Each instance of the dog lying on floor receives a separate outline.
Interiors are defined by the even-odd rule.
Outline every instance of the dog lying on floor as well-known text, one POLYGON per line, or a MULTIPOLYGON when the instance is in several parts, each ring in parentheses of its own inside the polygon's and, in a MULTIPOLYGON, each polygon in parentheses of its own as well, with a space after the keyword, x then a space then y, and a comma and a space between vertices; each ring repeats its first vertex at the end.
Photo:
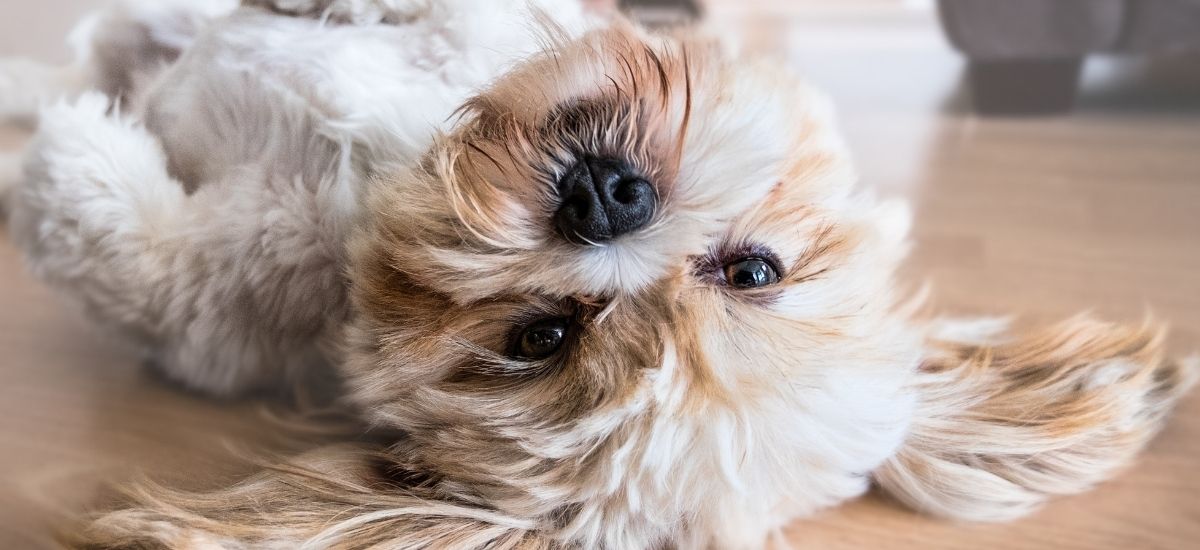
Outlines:
POLYGON ((905 504, 936 515, 998 521, 1026 514, 1050 496, 1079 492, 1112 475, 1142 448, 1196 377, 1196 362, 1164 360, 1159 329, 1116 327, 1080 317, 1023 337, 990 322, 929 322, 914 317, 893 276, 905 253, 906 209, 860 192, 825 99, 775 66, 731 59, 699 36, 654 36, 621 20, 591 16, 571 1, 264 0, 124 3, 84 24, 81 64, 59 71, 10 61, 0 85, 0 110, 37 119, 38 129, 8 203, 11 233, 35 273, 81 303, 92 316, 143 346, 158 369, 189 387, 222 397, 296 378, 335 365, 355 406, 371 424, 405 433, 388 444, 344 444, 313 451, 221 491, 202 494, 143 489, 129 507, 102 515, 81 532, 80 545, 107 548, 759 548, 785 523, 861 494, 873 482, 905 504), (33 113, 30 97, 74 96, 33 113))

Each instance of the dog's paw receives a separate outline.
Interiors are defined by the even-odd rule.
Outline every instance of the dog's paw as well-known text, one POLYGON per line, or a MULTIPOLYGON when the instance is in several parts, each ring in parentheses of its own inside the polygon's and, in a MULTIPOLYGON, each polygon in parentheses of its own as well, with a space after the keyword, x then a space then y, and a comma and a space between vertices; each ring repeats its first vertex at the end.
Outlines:
POLYGON ((170 222, 176 210, 172 207, 182 199, 182 190, 171 182, 166 174, 165 156, 156 139, 133 121, 110 112, 111 101, 99 92, 87 92, 72 100, 60 101, 41 110, 38 130, 27 148, 19 184, 10 192, 9 216, 13 239, 37 260, 32 263, 37 265, 90 257, 95 252, 87 250, 87 243, 106 239, 112 242, 116 235, 140 234, 170 222))
POLYGON ((157 185, 164 177, 165 157, 157 141, 133 120, 116 112, 112 100, 103 93, 91 91, 71 100, 61 100, 40 109, 38 128, 28 148, 30 178, 26 178, 26 187, 35 187, 49 192, 50 188, 61 188, 56 199, 64 205, 77 202, 133 194, 152 185, 157 185))
POLYGON ((97 130, 110 134, 106 118, 110 103, 106 95, 92 91, 72 100, 61 99, 36 109, 39 122, 38 128, 27 148, 28 168, 31 174, 18 181, 13 159, 4 158, 0 176, 11 201, 24 202, 24 209, 41 210, 70 210, 76 201, 71 198, 87 190, 73 189, 80 185, 77 176, 90 165, 94 169, 101 169, 108 163, 106 159, 95 159, 94 151, 105 143, 111 143, 111 135, 94 136, 97 130))

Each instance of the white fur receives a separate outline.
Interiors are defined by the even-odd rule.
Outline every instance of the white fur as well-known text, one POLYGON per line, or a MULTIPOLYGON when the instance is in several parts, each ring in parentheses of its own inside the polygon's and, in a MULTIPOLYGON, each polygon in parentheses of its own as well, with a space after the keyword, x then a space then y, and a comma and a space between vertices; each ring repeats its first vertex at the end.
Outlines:
MULTIPOLYGON (((401 171, 429 147, 434 132, 448 128, 450 114, 470 93, 540 46, 529 16, 509 2, 450 0, 442 2, 280 2, 278 8, 345 18, 357 27, 242 10, 200 30, 178 60, 155 73, 158 65, 134 67, 151 81, 129 94, 128 109, 93 91, 45 110, 13 208, 12 232, 36 272, 83 302, 95 316, 137 338, 167 373, 191 386, 226 396, 321 361, 337 361, 333 353, 349 310, 341 291, 342 242, 353 223, 369 171, 401 171), (393 19, 372 11, 386 6, 404 14, 393 19)), ((917 359, 915 335, 897 323, 865 324, 891 334, 875 358, 851 348, 784 347, 773 352, 790 364, 811 358, 840 367, 839 377, 814 369, 779 374, 776 393, 693 416, 680 400, 694 381, 668 349, 658 370, 624 408, 588 419, 594 426, 528 444, 533 453, 547 457, 630 423, 625 443, 588 483, 571 483, 545 499, 607 503, 583 509, 557 536, 592 546, 641 548, 676 531, 680 516, 710 528, 693 530, 680 546, 751 547, 793 518, 857 495, 867 488, 867 475, 900 444, 912 399, 900 389, 917 359), (637 413, 651 406, 664 412, 638 420, 637 413)), ((792 120, 774 118, 786 105, 767 105, 747 116, 740 106, 754 102, 766 72, 748 72, 728 83, 724 103, 699 103, 683 167, 705 167, 680 177, 691 184, 676 193, 675 217, 629 242, 581 251, 581 260, 549 285, 573 284, 587 291, 636 290, 660 278, 677 257, 706 252, 711 235, 769 239, 735 216, 763 198, 777 182, 771 168, 788 158, 792 120)), ((860 299, 877 299, 888 270, 846 268, 860 277, 791 294, 774 307, 795 318, 852 314, 860 299)), ((108 17, 95 36, 158 21, 180 21, 180 17, 108 17)), ((902 213, 883 217, 879 237, 899 251, 905 228, 902 213)), ((717 363, 743 363, 736 345, 716 339, 705 350, 717 363)), ((540 281, 503 280, 497 271, 496 280, 476 279, 470 284, 481 292, 540 281)), ((818 198, 852 215, 864 205, 831 191, 818 198)), ((734 391, 741 377, 762 375, 730 368, 721 383, 734 391)), ((579 11, 558 11, 561 24, 580 27, 579 11)), ((779 250, 789 264, 802 250, 779 250)), ((840 151, 843 144, 813 143, 840 151)))
MULTIPOLYGON (((64 97, 44 107, 10 206, 11 234, 35 271, 109 326, 140 344, 169 376, 216 395, 230 395, 339 362, 350 391, 371 421, 409 432, 388 451, 406 458, 404 446, 423 443, 464 478, 491 480, 460 492, 487 504, 485 511, 448 499, 313 519, 319 533, 272 532, 261 547, 338 545, 370 523, 413 515, 478 520, 488 528, 462 535, 482 542, 497 531, 531 530, 549 540, 602 548, 733 548, 758 546, 788 521, 860 494, 923 419, 926 440, 938 442, 941 417, 957 411, 913 394, 928 335, 897 309, 893 272, 907 250, 908 210, 854 191, 855 178, 826 99, 771 70, 731 63, 683 68, 687 92, 662 95, 663 126, 681 129, 679 173, 649 227, 602 246, 580 247, 558 240, 524 195, 496 191, 486 206, 454 195, 452 159, 424 155, 453 125, 457 106, 542 47, 536 6, 570 38, 588 25, 574 2, 506 0, 260 0, 269 10, 213 2, 126 3, 87 22, 80 62, 65 73, 20 63, 0 73, 0 108, 21 115, 35 102, 64 97), (586 330, 637 328, 616 345, 629 345, 630 358, 615 352, 598 358, 630 390, 563 424, 521 417, 545 399, 534 384, 513 383, 492 394, 448 391, 438 386, 469 347, 429 327, 388 317, 397 302, 356 294, 357 315, 347 295, 347 264, 361 271, 355 284, 369 285, 379 257, 390 264, 388 290, 404 295, 430 277, 423 313, 476 322, 474 315, 443 315, 457 306, 487 310, 473 330, 499 332, 507 295, 615 298, 586 330), (721 246, 770 242, 782 265, 813 274, 758 302, 682 272, 721 246), (376 250, 398 234, 407 238, 403 262, 376 250), (844 232, 836 243, 821 242, 834 220, 844 232), (490 210, 497 216, 464 216, 454 208, 490 210), (27 82, 36 101, 12 91, 27 82), (472 228, 467 218, 503 229, 472 228), (439 222, 444 232, 425 241, 439 222)), ((562 48, 575 48, 571 69, 527 79, 541 86, 506 91, 502 116, 519 117, 591 94, 621 68, 586 37, 562 48)), ((888 479, 924 507, 949 514, 958 493, 892 463, 888 479)), ((1004 324, 948 322, 929 332, 953 344, 997 341, 1004 324)), ((1030 510, 1044 494, 1010 483, 1017 505, 987 501, 957 515, 983 518, 1030 510)), ((1104 387, 1136 370, 1130 361, 1104 360, 1080 387, 1104 387)), ((154 527, 195 547, 242 547, 241 541, 176 532, 169 522, 154 527)), ((950 404, 992 398, 964 378, 950 404)), ((561 58, 549 54, 512 72, 547 69, 561 58)), ((961 462, 941 461, 946 469, 987 476, 961 462)), ((581 151, 555 151, 546 156, 570 160, 581 151)), ((1069 492, 1086 484, 1068 483, 1049 492, 1069 492)), ((954 369, 926 376, 958 380, 954 369)))
MULTIPOLYGON (((12 239, 24 250, 33 270, 84 304, 91 314, 147 348, 152 360, 170 376, 205 391, 228 396, 336 359, 332 350, 347 312, 341 275, 344 238, 355 215, 367 170, 409 163, 428 146, 435 132, 446 127, 453 109, 510 64, 541 49, 537 27, 523 1, 446 0, 438 3, 413 1, 385 4, 406 14, 401 23, 343 27, 314 19, 280 17, 249 8, 213 18, 232 7, 230 2, 125 3, 89 21, 81 42, 102 48, 82 51, 86 75, 106 75, 92 84, 104 89, 122 81, 134 88, 113 90, 124 102, 93 91, 49 106, 40 113, 40 127, 28 154, 23 185, 13 192, 11 208, 12 239), (183 56, 169 66, 156 52, 181 49, 183 56)), ((34 90, 40 101, 70 95, 74 88, 50 83, 52 71, 23 62, 0 74, 0 82, 47 81, 34 90)), ((565 28, 583 27, 579 7, 566 1, 554 11, 565 28)), ((0 89, 0 103, 20 112, 33 102, 0 89)), ((336 3, 328 8, 357 10, 362 2, 336 3)))
MULTIPOLYGON (((371 2, 404 11, 399 24, 380 25, 360 1, 330 6, 294 1, 278 7, 299 11, 344 9, 355 27, 243 9, 199 30, 178 60, 160 70, 121 107, 95 91, 45 109, 13 207, 12 232, 36 272, 82 302, 97 317, 137 339, 170 376, 215 394, 229 395, 321 362, 339 360, 334 354, 349 308, 340 289, 343 246, 371 171, 401 171, 429 147, 434 132, 448 128, 450 113, 469 95, 513 62, 541 47, 529 15, 509 1, 371 2)), ((556 500, 609 502, 585 509, 557 536, 593 546, 643 547, 674 531, 681 515, 718 530, 696 529, 682 547, 753 545, 791 519, 864 492, 869 473, 899 445, 912 399, 899 390, 916 358, 881 352, 878 360, 797 346, 776 353, 842 364, 844 375, 832 378, 815 369, 802 380, 780 373, 778 393, 696 417, 679 410, 692 378, 670 353, 628 407, 590 419, 595 429, 574 431, 563 437, 593 436, 632 422, 632 434, 591 482, 561 488, 584 493, 546 495, 549 505, 556 500), (665 410, 643 422, 631 416, 648 406, 665 410), (719 453, 688 457, 696 449, 720 449, 719 453)), ((771 117, 787 106, 769 105, 749 117, 733 108, 764 84, 749 78, 729 82, 727 103, 695 105, 708 114, 694 125, 686 165, 715 168, 681 177, 696 183, 678 191, 678 216, 634 242, 584 251, 576 273, 558 274, 586 289, 637 289, 661 277, 674 257, 705 252, 709 235, 725 232, 748 237, 730 218, 763 198, 777 182, 767 169, 786 159, 790 120, 771 117)), ((824 287, 777 305, 788 315, 830 315, 840 308, 854 309, 857 285, 822 294, 824 287)), ((740 363, 739 350, 717 340, 707 347, 715 361, 740 363)), ((546 456, 584 443, 551 438, 530 451, 546 456)), ((889 347, 914 351, 913 333, 884 323, 895 334, 889 347)), ((109 14, 95 35, 137 26, 109 14)), ((560 24, 579 28, 578 9, 554 11, 560 24)), ((489 292, 510 283, 481 280, 472 284, 489 292)), ((734 388, 744 373, 732 369, 722 383, 734 388)), ((177 21, 180 17, 139 18, 135 21, 177 21)), ((138 75, 151 74, 156 67, 137 66, 138 75)), ((860 205, 846 199, 848 213, 860 205)))

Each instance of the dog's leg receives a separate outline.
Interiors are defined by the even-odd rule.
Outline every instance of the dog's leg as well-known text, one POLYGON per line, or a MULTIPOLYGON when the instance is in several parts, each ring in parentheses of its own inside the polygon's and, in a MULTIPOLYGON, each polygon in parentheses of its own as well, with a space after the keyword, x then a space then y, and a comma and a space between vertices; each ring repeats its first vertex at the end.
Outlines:
POLYGON ((139 125, 110 112, 108 97, 90 91, 73 103, 61 103, 45 110, 40 128, 29 147, 24 175, 10 197, 10 233, 34 272, 85 307, 93 317, 147 348, 153 361, 171 377, 210 394, 228 395, 293 374, 303 374, 327 357, 326 327, 338 327, 344 307, 344 284, 339 271, 343 220, 336 218, 337 187, 323 184, 320 173, 307 182, 287 173, 232 172, 227 179, 190 195, 167 174, 165 157, 157 140, 139 125))
POLYGON ((930 339, 928 358, 917 377, 918 406, 910 434, 903 448, 874 475, 877 482, 898 499, 915 508, 938 515, 973 520, 1006 520, 1029 513, 1050 496, 1079 493, 1110 477, 1133 459, 1165 422, 1166 413, 1197 378, 1200 360, 1172 361, 1163 358, 1161 331, 1150 327, 1126 328, 1078 318, 1029 336, 1011 339, 999 332, 966 339, 960 336, 930 339))
POLYGON ((83 19, 72 32, 69 40, 75 53, 75 62, 64 66, 53 66, 26 59, 0 59, 0 122, 8 121, 32 126, 36 124, 36 115, 40 106, 64 98, 71 98, 89 89, 97 89, 113 97, 122 98, 126 104, 136 100, 137 92, 171 62, 176 59, 208 21, 235 8, 237 0, 124 0, 83 19))
POLYGON ((103 310, 104 315, 132 328, 148 329, 155 321, 146 317, 154 287, 162 281, 147 280, 146 272, 157 262, 149 254, 162 248, 150 245, 163 235, 182 208, 184 198, 182 187, 169 180, 162 168, 162 154, 153 138, 130 123, 106 115, 110 103, 104 95, 91 91, 72 103, 60 103, 43 111, 44 122, 28 148, 26 173, 12 193, 10 229, 15 243, 26 252, 34 271, 84 296, 91 308, 103 310))
POLYGON ((136 98, 145 85, 182 54, 209 21, 232 11, 237 5, 236 0, 122 0, 93 17, 94 23, 85 21, 72 37, 80 59, 90 67, 94 87, 113 97, 123 98, 126 102, 136 98))
POLYGON ((488 548, 512 550, 549 550, 554 544, 530 532, 535 522, 505 516, 498 512, 469 504, 467 500, 438 488, 437 483, 397 465, 385 448, 361 445, 337 445, 313 451, 292 462, 277 465, 230 488, 207 493, 185 493, 154 487, 131 491, 132 507, 103 515, 82 530, 72 543, 86 548, 169 548, 188 549, 301 548, 488 548))

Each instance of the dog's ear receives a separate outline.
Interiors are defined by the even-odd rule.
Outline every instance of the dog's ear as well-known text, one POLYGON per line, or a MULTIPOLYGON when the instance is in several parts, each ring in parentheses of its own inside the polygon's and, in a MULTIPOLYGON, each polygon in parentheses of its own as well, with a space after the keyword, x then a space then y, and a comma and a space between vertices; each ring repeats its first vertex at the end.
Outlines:
POLYGON ((515 519, 444 492, 431 477, 398 468, 386 448, 363 445, 335 445, 314 451, 288 462, 274 465, 230 488, 206 493, 187 493, 146 485, 128 491, 132 503, 126 508, 102 514, 77 532, 63 537, 69 547, 95 549, 160 548, 183 549, 303 548, 491 548, 513 550, 548 550, 553 544, 531 532, 532 522, 515 519))
POLYGON ((970 520, 1006 520, 1029 513, 1050 496, 1078 493, 1109 477, 1129 463, 1163 425, 1167 412, 1196 380, 1200 360, 1170 361, 1162 357, 1162 330, 1148 324, 1138 328, 1118 327, 1082 317, 1021 337, 1009 337, 1002 326, 981 330, 968 324, 949 325, 929 339, 927 355, 916 380, 917 406, 911 431, 899 452, 875 473, 875 480, 883 489, 907 505, 932 514, 970 520))

